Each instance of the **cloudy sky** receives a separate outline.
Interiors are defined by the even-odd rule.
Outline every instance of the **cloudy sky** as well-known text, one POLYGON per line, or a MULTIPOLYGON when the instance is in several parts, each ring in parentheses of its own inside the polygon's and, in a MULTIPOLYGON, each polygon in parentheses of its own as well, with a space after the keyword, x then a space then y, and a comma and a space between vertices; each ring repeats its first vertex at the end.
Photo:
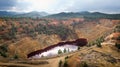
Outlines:
POLYGON ((40 12, 43 11, 50 13, 54 13, 65 12, 75 12, 86 11, 90 11, 92 12, 97 11, 107 13, 120 13, 120 0, 0 0, 0 11, 10 11, 23 12, 38 11, 40 12))

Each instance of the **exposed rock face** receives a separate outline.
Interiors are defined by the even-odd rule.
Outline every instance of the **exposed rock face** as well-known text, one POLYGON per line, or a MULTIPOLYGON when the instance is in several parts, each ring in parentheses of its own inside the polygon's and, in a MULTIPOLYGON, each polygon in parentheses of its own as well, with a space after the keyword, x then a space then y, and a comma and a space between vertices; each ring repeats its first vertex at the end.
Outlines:
POLYGON ((25 58, 28 56, 26 56, 28 53, 39 49, 42 48, 42 47, 39 42, 28 37, 24 38, 22 40, 15 43, 9 45, 8 48, 8 52, 11 54, 8 56, 13 57, 14 55, 18 55, 20 59, 21 58, 25 58))
POLYGON ((59 42, 61 42, 61 40, 59 36, 55 34, 50 35, 40 34, 42 35, 38 35, 36 39, 38 40, 40 44, 43 44, 42 47, 43 45, 43 48, 51 45, 56 44, 59 42))
POLYGON ((117 39, 120 37, 120 32, 116 32, 114 33, 113 33, 106 37, 105 40, 108 41, 115 43, 120 43, 120 40, 117 39))
POLYGON ((96 51, 95 52, 94 50, 90 52, 83 57, 81 61, 83 61, 87 60, 87 62, 100 63, 107 63, 108 62, 113 63, 117 63, 117 60, 113 57, 111 55, 100 52, 96 51), (100 62, 103 61, 105 62, 100 62))
POLYGON ((59 37, 56 35, 49 35, 49 36, 42 34, 44 35, 36 36, 39 38, 33 39, 29 37, 24 37, 20 39, 22 40, 15 42, 17 43, 13 43, 8 46, 8 51, 10 52, 7 52, 11 55, 8 57, 12 57, 16 54, 19 55, 19 58, 27 58, 27 54, 31 53, 32 52, 37 50, 42 49, 49 46, 53 44, 55 44, 61 41, 59 37))
POLYGON ((32 53, 28 54, 28 58, 33 56, 37 54, 41 54, 42 52, 46 52, 51 49, 57 46, 62 46, 68 44, 70 45, 83 46, 87 45, 87 40, 83 38, 79 38, 81 39, 78 39, 74 41, 61 42, 57 44, 49 46, 43 49, 35 51, 36 52, 30 52, 32 53))

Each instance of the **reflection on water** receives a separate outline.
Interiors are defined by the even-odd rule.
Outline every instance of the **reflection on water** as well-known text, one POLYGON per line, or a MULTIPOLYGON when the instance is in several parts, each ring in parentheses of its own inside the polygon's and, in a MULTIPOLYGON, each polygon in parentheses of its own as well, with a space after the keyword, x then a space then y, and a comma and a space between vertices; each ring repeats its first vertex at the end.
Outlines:
POLYGON ((65 44, 67 45, 59 46, 58 46, 49 50, 46 52, 44 52, 40 54, 34 55, 36 56, 32 56, 32 58, 40 58, 44 56, 45 57, 49 57, 54 56, 58 54, 58 50, 61 50, 63 53, 65 49, 67 53, 72 51, 76 51, 78 48, 78 46, 72 45, 65 44))

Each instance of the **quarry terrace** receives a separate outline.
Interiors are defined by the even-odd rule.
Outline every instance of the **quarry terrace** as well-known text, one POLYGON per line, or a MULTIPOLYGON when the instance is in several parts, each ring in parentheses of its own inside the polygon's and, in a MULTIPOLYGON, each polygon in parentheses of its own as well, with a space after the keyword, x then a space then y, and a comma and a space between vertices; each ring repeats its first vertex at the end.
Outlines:
POLYGON ((70 53, 72 51, 78 50, 76 49, 80 46, 81 47, 87 45, 88 41, 87 43, 87 39, 83 38, 79 38, 81 39, 78 39, 74 41, 61 42, 57 44, 49 46, 43 49, 38 50, 30 53, 30 54, 27 55, 28 58, 41 58, 43 56, 47 56, 48 57, 54 55, 56 55, 59 49, 63 51, 65 49, 69 50, 67 49, 69 49, 70 53), (49 51, 50 53, 48 56, 49 51))

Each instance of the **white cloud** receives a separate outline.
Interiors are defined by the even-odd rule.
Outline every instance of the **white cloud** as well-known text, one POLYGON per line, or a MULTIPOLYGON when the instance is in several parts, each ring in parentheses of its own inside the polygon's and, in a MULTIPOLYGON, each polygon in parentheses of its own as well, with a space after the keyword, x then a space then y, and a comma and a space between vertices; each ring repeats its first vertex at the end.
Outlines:
POLYGON ((72 7, 73 6, 75 1, 73 0, 64 0, 66 1, 62 0, 18 0, 16 5, 16 9, 13 11, 23 11, 27 12, 32 11, 45 11, 51 13, 56 13, 64 11, 64 12, 68 12, 67 8, 70 7, 72 7), (18 8, 19 7, 21 8, 18 8))
MULTIPOLYGON (((16 2, 13 2, 13 0, 9 0, 10 1, 15 5, 10 6, 12 5, 11 4, 7 4, 3 5, 5 4, 0 4, 1 5, 0 8, 1 11, 4 7, 4 10, 8 10, 15 11, 19 12, 24 11, 24 12, 35 11, 44 11, 50 13, 66 12, 70 12, 73 11, 71 12, 86 11, 94 11, 109 12, 116 12, 120 13, 120 3, 119 5, 120 0, 14 0, 16 2), (8 6, 8 9, 7 8, 8 6)), ((9 3, 4 0, 0 0, 0 3, 4 2, 5 3, 9 3)))

